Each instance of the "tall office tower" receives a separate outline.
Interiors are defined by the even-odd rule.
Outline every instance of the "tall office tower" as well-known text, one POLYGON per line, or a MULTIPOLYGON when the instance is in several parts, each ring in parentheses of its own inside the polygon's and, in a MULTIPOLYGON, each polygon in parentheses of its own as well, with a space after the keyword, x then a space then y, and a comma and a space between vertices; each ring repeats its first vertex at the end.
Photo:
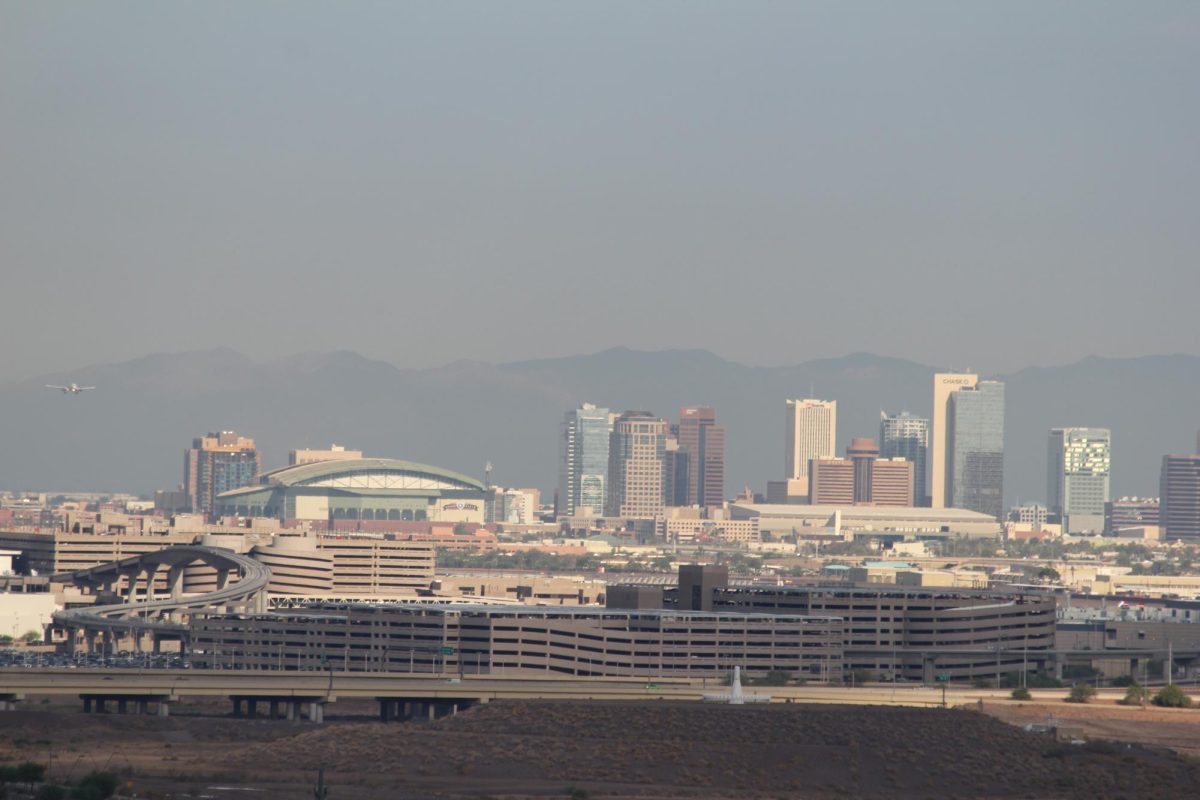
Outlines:
POLYGON ((946 470, 950 480, 950 498, 952 507, 980 512, 1001 519, 1003 511, 1004 421, 1004 383, 996 381, 979 381, 974 387, 962 388, 949 395, 949 412, 947 416, 948 446, 946 470))
POLYGON ((667 492, 666 441, 669 427, 667 422, 646 412, 630 411, 622 414, 614 421, 610 442, 608 498, 605 514, 609 516, 649 519, 662 515, 667 492))
POLYGON ((253 439, 242 437, 232 431, 223 431, 194 439, 192 448, 185 451, 184 474, 184 484, 192 511, 212 517, 215 497, 223 492, 249 485, 260 471, 261 464, 260 455, 253 439))
POLYGON ((786 476, 788 480, 796 482, 796 491, 789 490, 789 494, 809 494, 808 485, 809 462, 813 459, 832 459, 836 453, 836 402, 816 399, 788 399, 786 403, 787 448, 786 455, 786 476))
POLYGON ((684 407, 680 409, 677 430, 679 449, 688 454, 689 465, 693 465, 688 476, 688 488, 685 505, 720 505, 724 502, 725 460, 725 428, 715 422, 715 410, 709 407, 684 407))
POLYGON ((667 438, 665 446, 665 465, 666 475, 665 479, 666 493, 664 501, 667 506, 688 506, 688 498, 691 466, 689 453, 681 449, 677 438, 672 436, 667 438))
POLYGON ((1102 532, 1105 524, 1105 505, 1109 499, 1111 448, 1111 434, 1108 429, 1074 427, 1052 429, 1049 434, 1047 468, 1047 506, 1050 514, 1061 522, 1064 533, 1102 532))
POLYGON ((923 506, 929 503, 926 478, 929 435, 929 420, 903 412, 895 416, 881 412, 880 435, 880 456, 885 459, 902 458, 913 464, 914 482, 912 505, 923 506))
POLYGON ((608 409, 585 403, 580 408, 566 413, 561 428, 559 480, 557 498, 556 516, 573 516, 585 509, 596 515, 603 514, 607 491, 611 423, 608 409))
POLYGON ((950 397, 963 388, 973 388, 978 382, 978 375, 967 373, 936 373, 933 380, 933 400, 932 427, 930 433, 930 474, 928 487, 931 508, 946 507, 953 495, 951 488, 951 474, 949 470, 950 452, 950 442, 948 425, 950 397))
POLYGON ((1160 501, 1159 516, 1165 540, 1200 543, 1200 455, 1168 455, 1163 457, 1160 481, 1160 501))

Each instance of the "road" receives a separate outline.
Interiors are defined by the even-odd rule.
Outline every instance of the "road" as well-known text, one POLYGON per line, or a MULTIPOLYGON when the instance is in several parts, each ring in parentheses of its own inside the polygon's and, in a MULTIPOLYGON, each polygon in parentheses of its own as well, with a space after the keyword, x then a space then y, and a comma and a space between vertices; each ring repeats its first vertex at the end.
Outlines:
MULTIPOLYGON (((356 672, 257 672, 202 670, 16 669, 0 669, 0 694, 19 699, 31 696, 142 696, 169 699, 236 696, 316 698, 331 702, 341 699, 405 698, 487 701, 507 699, 616 700, 702 700, 704 696, 729 691, 724 687, 664 679, 649 683, 642 679, 571 680, 474 677, 456 678, 356 672)), ((768 695, 771 702, 783 702, 932 707, 943 705, 943 691, 939 686, 895 685, 854 687, 814 685, 778 687, 745 687, 747 693, 768 695)), ((1009 698, 1009 691, 947 687, 944 700, 950 706, 1009 698)), ((1061 701, 1066 689, 1032 690, 1035 701, 1061 701)), ((1104 690, 1100 697, 1115 700, 1123 695, 1123 690, 1104 690)))

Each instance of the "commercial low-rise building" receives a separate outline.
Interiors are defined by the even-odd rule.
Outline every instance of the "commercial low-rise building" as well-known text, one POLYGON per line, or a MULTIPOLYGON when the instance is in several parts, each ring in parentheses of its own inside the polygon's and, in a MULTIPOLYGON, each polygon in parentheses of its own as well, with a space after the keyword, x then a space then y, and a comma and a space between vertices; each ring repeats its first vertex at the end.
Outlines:
POLYGON ((1001 525, 995 517, 969 510, 952 508, 918 508, 781 504, 733 503, 730 507, 731 519, 758 519, 760 532, 777 536, 794 534, 802 538, 809 536, 839 536, 845 538, 864 536, 894 540, 917 539, 937 539, 957 536, 995 538, 1001 535, 1001 525))

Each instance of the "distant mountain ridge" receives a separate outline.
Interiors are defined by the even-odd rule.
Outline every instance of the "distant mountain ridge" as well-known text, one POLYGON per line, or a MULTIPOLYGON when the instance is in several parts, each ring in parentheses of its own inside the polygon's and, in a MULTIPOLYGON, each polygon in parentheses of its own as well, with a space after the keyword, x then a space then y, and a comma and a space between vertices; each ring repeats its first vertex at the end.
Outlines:
MULTIPOLYGON (((193 438, 213 429, 233 429, 258 440, 267 467, 282 464, 289 449, 337 442, 377 455, 407 458, 482 476, 484 462, 492 461, 497 484, 555 487, 559 422, 566 411, 585 401, 618 410, 643 408, 675 420, 680 405, 711 404, 728 431, 727 495, 747 484, 759 490, 783 472, 784 400, 811 395, 838 400, 839 448, 855 436, 877 437, 880 410, 930 414, 933 367, 904 359, 858 353, 777 367, 750 367, 701 350, 643 351, 615 348, 586 355, 495 364, 465 361, 427 369, 404 369, 348 351, 306 353, 258 362, 231 348, 160 354, 0 385, 0 488, 148 492, 180 483, 183 451, 193 438), (84 397, 51 395, 42 385, 72 380, 100 387, 84 397)), ((1090 357, 1064 366, 1027 368, 999 378, 1007 382, 1006 504, 1045 499, 1046 431, 1055 426, 1082 425, 1113 428, 1113 494, 1157 494, 1158 466, 1163 453, 1192 451, 1200 421, 1200 357, 1185 354, 1123 358, 1090 357)))

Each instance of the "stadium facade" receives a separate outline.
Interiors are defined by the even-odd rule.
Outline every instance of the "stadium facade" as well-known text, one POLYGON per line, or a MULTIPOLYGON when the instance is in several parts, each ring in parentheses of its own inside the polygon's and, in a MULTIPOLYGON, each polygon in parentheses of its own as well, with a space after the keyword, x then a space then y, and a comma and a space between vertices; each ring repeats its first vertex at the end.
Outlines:
POLYGON ((439 521, 484 523, 486 489, 482 482, 459 473, 428 465, 393 459, 370 458, 342 461, 324 461, 283 467, 263 474, 255 484, 219 494, 215 504, 216 516, 273 517, 288 524, 305 521, 439 521))

